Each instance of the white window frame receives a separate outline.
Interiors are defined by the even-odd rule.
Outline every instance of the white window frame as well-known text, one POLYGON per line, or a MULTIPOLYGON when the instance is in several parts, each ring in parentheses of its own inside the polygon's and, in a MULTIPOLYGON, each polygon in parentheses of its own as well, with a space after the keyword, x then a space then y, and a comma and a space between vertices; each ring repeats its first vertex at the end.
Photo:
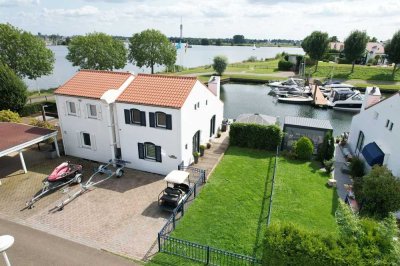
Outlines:
POLYGON ((155 126, 161 128, 167 128, 167 114, 163 112, 156 112, 155 115, 155 126), (158 119, 158 115, 160 114, 164 115, 165 119, 165 125, 160 125, 158 119))
POLYGON ((91 134, 87 132, 81 132, 82 146, 83 148, 92 149, 93 139, 92 141, 91 134), (91 145, 86 145, 85 142, 84 134, 87 134, 89 136, 90 144, 91 145))
POLYGON ((144 158, 147 159, 152 160, 156 160, 156 145, 150 142, 145 142, 144 145, 144 158), (148 155, 148 147, 149 145, 153 146, 154 150, 154 157, 148 155))
POLYGON ((66 101, 67 108, 67 112, 69 116, 78 116, 78 110, 76 102, 72 101, 66 101), (70 103, 71 104, 74 104, 75 112, 72 112, 71 107, 70 103))
POLYGON ((90 118, 94 119, 98 119, 98 108, 96 104, 92 104, 88 103, 87 106, 87 117, 90 118), (96 114, 94 117, 91 113, 91 106, 94 106, 95 108, 96 114))

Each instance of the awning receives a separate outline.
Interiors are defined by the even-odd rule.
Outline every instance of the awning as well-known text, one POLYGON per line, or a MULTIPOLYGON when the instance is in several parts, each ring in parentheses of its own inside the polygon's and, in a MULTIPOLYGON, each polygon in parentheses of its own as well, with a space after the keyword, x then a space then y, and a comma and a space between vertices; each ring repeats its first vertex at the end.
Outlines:
POLYGON ((382 151, 375 142, 373 142, 368 144, 363 148, 362 153, 365 159, 370 166, 372 166, 376 164, 381 165, 383 164, 385 154, 382 151))

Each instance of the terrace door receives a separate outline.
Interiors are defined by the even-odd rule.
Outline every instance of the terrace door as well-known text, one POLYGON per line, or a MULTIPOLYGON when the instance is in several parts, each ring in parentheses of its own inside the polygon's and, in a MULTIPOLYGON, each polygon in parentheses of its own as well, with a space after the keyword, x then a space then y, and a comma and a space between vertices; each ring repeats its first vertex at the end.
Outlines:
POLYGON ((192 150, 193 148, 192 152, 194 153, 195 152, 200 152, 200 131, 201 130, 197 131, 194 135, 192 139, 192 150))
POLYGON ((210 123, 210 137, 212 137, 215 133, 215 127, 216 117, 215 115, 211 118, 210 123))

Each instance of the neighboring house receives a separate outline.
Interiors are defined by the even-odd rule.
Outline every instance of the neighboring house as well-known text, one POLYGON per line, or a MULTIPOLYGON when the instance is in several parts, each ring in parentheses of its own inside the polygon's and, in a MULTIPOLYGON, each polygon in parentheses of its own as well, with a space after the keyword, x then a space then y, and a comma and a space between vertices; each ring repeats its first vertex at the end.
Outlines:
POLYGON ((107 162, 111 159, 120 158, 129 161, 127 167, 160 174, 166 174, 172 170, 177 169, 179 164, 188 165, 193 162, 193 151, 199 151, 199 145, 206 143, 216 136, 218 129, 221 124, 223 115, 223 102, 219 99, 220 93, 220 82, 219 77, 212 77, 207 88, 195 78, 140 74, 135 77, 131 73, 102 71, 81 70, 55 92, 65 153, 69 155, 101 162, 107 162))
POLYGON ((340 52, 343 51, 344 47, 344 43, 342 42, 330 42, 329 44, 329 48, 332 50, 336 50, 340 52))
POLYGON ((61 130, 63 141, 65 154, 101 162, 105 162, 116 157, 115 150, 115 145, 119 146, 116 135, 113 129, 115 118, 113 112, 113 103, 118 96, 130 83, 134 77, 131 73, 87 70, 81 70, 63 85, 58 88, 55 92, 56 103, 58 107, 59 123, 61 130))
POLYGON ((284 120, 283 128, 284 136, 282 144, 282 149, 291 149, 294 142, 304 136, 308 137, 313 142, 314 148, 314 153, 318 153, 317 152, 318 145, 322 143, 325 136, 329 130, 331 133, 333 129, 331 125, 329 120, 313 119, 314 118, 298 117, 286 116, 284 120))
POLYGON ((366 62, 371 59, 375 59, 376 56, 383 56, 385 52, 383 44, 378 42, 368 42, 366 48, 366 62))
POLYGON ((205 144, 215 137, 223 117, 223 103, 220 99, 220 77, 213 77, 209 82, 207 87, 193 77, 184 77, 157 75, 139 74, 117 100, 116 105, 122 158, 130 162, 129 167, 144 171, 165 174, 177 168, 179 164, 190 165, 193 161, 193 152, 199 152, 199 144, 205 144))
POLYGON ((366 161, 367 169, 371 168, 374 164, 385 165, 392 171, 395 176, 400 177, 400 115, 400 93, 398 92, 392 96, 380 101, 381 94, 379 88, 368 88, 366 91, 362 108, 359 114, 355 115, 352 120, 348 143, 353 153, 366 161))

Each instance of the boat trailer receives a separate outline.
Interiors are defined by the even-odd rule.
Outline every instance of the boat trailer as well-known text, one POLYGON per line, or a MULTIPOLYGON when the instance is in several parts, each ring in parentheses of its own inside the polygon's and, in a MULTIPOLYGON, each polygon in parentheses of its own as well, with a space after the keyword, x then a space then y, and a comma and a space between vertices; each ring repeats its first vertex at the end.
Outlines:
POLYGON ((68 198, 64 200, 51 209, 50 208, 49 213, 54 213, 62 210, 68 204, 94 187, 108 180, 114 176, 120 178, 124 173, 124 168, 126 164, 130 162, 119 159, 115 159, 110 161, 105 165, 100 165, 98 168, 90 177, 85 183, 80 183, 80 189, 72 195, 68 195, 68 198), (100 180, 96 181, 93 181, 93 178, 100 174, 105 174, 106 176, 100 180), (110 169, 111 166, 115 169, 110 169))

